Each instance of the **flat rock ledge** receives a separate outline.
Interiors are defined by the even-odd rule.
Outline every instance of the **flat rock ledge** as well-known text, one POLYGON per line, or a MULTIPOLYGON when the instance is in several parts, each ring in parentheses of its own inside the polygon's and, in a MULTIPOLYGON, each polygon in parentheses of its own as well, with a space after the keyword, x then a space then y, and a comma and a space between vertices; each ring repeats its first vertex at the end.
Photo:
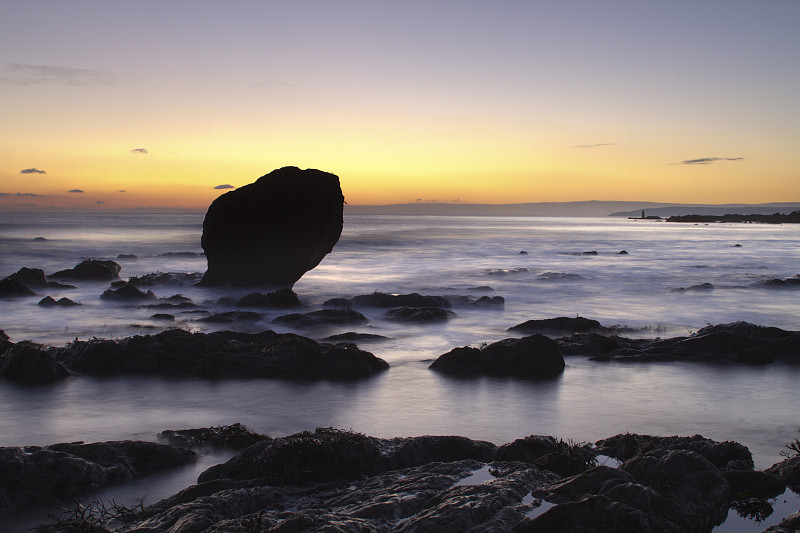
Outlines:
MULTIPOLYGON (((457 436, 430 436, 383 439, 331 428, 322 428, 281 438, 260 440, 226 462, 204 471, 196 484, 142 510, 116 532, 276 532, 326 531, 347 532, 608 532, 707 532, 723 521, 743 493, 772 481, 772 491, 763 492, 765 498, 780 494, 785 488, 779 476, 753 470, 751 452, 738 443, 713 441, 702 437, 658 437, 629 434, 607 438, 593 445, 575 444, 544 436, 530 436, 501 446, 457 436), (618 458, 621 464, 616 468, 596 465, 598 452, 618 458)), ((41 528, 42 533, 77 531, 75 520, 65 517, 41 528)), ((109 532, 99 519, 82 531, 109 532)))
POLYGON ((54 350, 54 357, 72 372, 97 375, 138 374, 184 377, 227 378, 233 377, 348 380, 368 377, 387 369, 389 363, 348 343, 339 345, 319 343, 305 337, 288 333, 280 334, 269 330, 252 334, 227 331, 211 333, 192 333, 174 328, 154 335, 135 336, 118 340, 100 340, 76 341, 65 347, 54 350))
POLYGON ((145 441, 112 441, 94 443, 72 442, 46 446, 0 447, 0 521, 2 513, 16 508, 48 502, 59 501, 66 503, 88 492, 111 485, 120 483, 167 468, 194 462, 197 453, 189 449, 145 441))
POLYGON ((189 377, 216 378, 279 378, 305 380, 351 380, 369 377, 390 368, 387 362, 369 352, 359 349, 353 342, 322 343, 291 333, 277 333, 270 330, 252 334, 227 331, 208 333, 191 333, 177 328, 152 335, 140 335, 115 340, 97 339, 73 342, 61 348, 48 347, 23 341, 15 344, 0 330, 0 379, 28 383, 50 383, 76 374, 93 375, 152 375, 175 378, 189 377))

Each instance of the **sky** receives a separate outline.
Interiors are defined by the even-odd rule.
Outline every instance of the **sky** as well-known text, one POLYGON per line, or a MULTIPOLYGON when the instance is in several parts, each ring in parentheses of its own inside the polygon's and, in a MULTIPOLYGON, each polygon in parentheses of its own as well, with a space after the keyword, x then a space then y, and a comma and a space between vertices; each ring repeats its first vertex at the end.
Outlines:
POLYGON ((796 0, 638 0, 354 1, 268 0, 72 1, 4 0, 0 3, 0 209, 204 209, 219 195, 283 166, 320 169, 339 175, 346 201, 352 205, 426 202, 507 203, 601 200, 625 200, 688 203, 752 203, 800 201, 800 2, 796 0))

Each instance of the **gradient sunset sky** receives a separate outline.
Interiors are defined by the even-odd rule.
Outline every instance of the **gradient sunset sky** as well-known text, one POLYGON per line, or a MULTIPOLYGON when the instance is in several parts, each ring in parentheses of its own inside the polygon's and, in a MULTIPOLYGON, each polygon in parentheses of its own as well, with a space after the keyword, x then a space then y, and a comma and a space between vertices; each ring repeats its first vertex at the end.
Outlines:
POLYGON ((693 203, 754 203, 800 200, 800 0, 374 1, 58 1, 10 0, 0 3, 0 208, 54 207, 93 209, 152 207, 205 209, 216 196, 284 165, 321 169, 339 175, 348 204, 384 204, 422 201, 496 203, 590 200, 626 200, 693 203))

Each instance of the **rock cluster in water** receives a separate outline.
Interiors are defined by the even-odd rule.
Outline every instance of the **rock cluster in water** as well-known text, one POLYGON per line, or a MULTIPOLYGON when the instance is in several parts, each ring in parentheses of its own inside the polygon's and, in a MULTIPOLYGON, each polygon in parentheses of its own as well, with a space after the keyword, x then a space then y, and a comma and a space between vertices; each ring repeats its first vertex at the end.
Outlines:
MULTIPOLYGON (((119 532, 185 531, 199 532, 304 531, 372 532, 484 531, 491 532, 707 532, 725 519, 730 509, 740 509, 783 493, 788 482, 781 469, 789 459, 766 471, 755 471, 749 449, 735 442, 718 442, 701 437, 659 437, 631 434, 618 435, 590 445, 566 442, 547 436, 529 436, 500 446, 459 436, 425 436, 382 439, 327 427, 275 439, 247 432, 241 425, 164 433, 181 436, 187 446, 208 444, 221 435, 241 435, 249 445, 227 462, 211 467, 200 475, 197 484, 135 513, 129 512, 119 532), (598 454, 618 459, 619 467, 597 465, 598 454)), ((64 463, 74 464, 77 472, 120 463, 123 478, 131 461, 111 452, 99 467, 92 463, 100 454, 77 453, 90 447, 117 449, 120 443, 100 443, 93 445, 57 445, 40 449, 0 448, 2 466, 23 464, 25 450, 59 456, 64 463)), ((99 533, 108 531, 101 517, 66 517, 42 527, 41 532, 68 532, 80 525, 99 533)), ((192 458, 162 444, 150 454, 150 465, 163 455, 171 461, 192 458)), ((13 478, 0 478, 0 491, 11 495, 13 478)), ((139 449, 146 444, 124 443, 128 448, 139 449)), ((7 507, 16 503, 8 499, 0 501, 7 507)))
POLYGON ((343 225, 343 196, 337 175, 311 169, 301 170, 295 167, 284 167, 261 177, 255 182, 224 194, 213 201, 205 216, 201 244, 208 260, 208 267, 201 284, 211 285, 290 287, 306 272, 317 266, 326 254, 330 253, 340 237, 343 225))

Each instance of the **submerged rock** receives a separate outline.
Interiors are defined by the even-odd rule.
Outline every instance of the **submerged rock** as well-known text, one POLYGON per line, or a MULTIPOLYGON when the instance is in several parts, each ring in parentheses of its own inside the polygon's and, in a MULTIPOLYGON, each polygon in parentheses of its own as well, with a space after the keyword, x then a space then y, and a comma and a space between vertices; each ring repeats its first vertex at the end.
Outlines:
POLYGON ((544 378, 556 376, 563 372, 565 363, 557 344, 549 338, 539 334, 517 339, 505 339, 481 348, 467 347, 456 348, 440 356, 430 365, 429 369, 452 374, 509 376, 536 378, 544 378))
POLYGON ((302 170, 295 167, 284 167, 259 178, 256 182, 226 193, 214 200, 206 213, 201 242, 208 261, 208 269, 202 280, 202 285, 216 285, 290 287, 306 272, 316 267, 325 256, 330 253, 340 237, 343 225, 343 195, 336 175, 312 169, 302 170))

